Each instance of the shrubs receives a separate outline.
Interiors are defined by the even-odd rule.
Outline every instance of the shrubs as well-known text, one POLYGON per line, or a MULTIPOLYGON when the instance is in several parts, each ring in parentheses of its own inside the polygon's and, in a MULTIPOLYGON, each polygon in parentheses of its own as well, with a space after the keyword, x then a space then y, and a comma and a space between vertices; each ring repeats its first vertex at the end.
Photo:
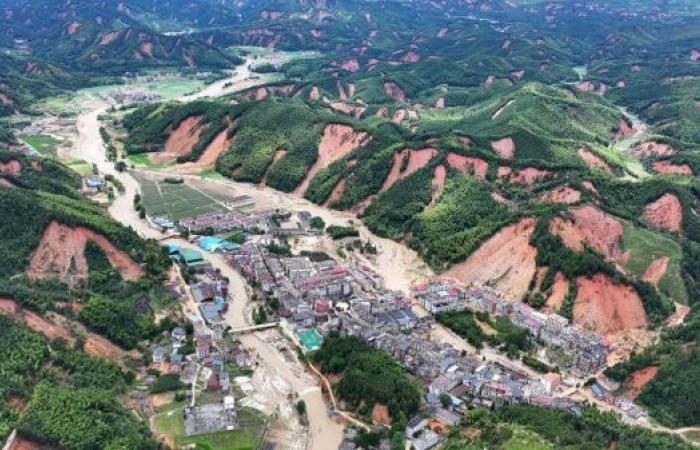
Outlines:
POLYGON ((149 392, 152 394, 156 394, 171 391, 175 391, 185 387, 179 380, 179 376, 174 374, 164 374, 166 375, 161 375, 151 387, 149 392))
POLYGON ((346 226, 332 225, 327 227, 326 231, 330 237, 334 240, 338 240, 343 239, 349 237, 359 237, 359 232, 355 228, 351 226, 346 226))

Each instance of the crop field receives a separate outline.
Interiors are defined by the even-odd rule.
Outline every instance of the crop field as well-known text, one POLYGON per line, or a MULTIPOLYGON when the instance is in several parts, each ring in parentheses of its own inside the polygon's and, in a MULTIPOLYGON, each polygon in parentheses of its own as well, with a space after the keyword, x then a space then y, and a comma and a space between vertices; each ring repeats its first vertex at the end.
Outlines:
POLYGON ((137 177, 141 187, 141 194, 148 216, 167 216, 173 221, 208 213, 225 211, 224 207, 217 198, 204 193, 185 184, 172 184, 141 177, 137 177))
POLYGON ((75 160, 64 161, 63 163, 68 167, 82 176, 85 176, 91 173, 93 167, 89 163, 81 159, 73 159, 75 160))
POLYGON ((154 426, 156 433, 166 435, 173 440, 178 448, 194 444, 196 448, 228 450, 252 450, 257 449, 265 427, 265 419, 261 414, 254 410, 242 407, 239 412, 240 429, 232 431, 192 436, 186 436, 184 430, 184 416, 182 406, 177 404, 173 409, 167 408, 156 417, 154 426))
POLYGON ((24 134, 20 135, 20 139, 42 155, 47 156, 56 156, 56 147, 59 142, 50 135, 38 134, 24 134))

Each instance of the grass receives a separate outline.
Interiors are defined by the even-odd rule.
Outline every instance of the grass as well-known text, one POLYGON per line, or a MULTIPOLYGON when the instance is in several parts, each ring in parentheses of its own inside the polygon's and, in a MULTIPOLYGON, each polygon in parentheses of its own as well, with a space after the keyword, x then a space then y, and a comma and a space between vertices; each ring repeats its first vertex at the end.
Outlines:
POLYGON ((142 154, 128 155, 127 159, 129 163, 135 166, 139 166, 147 168, 160 168, 166 166, 155 162, 151 159, 149 154, 143 153, 142 154))
POLYGON ((546 441, 538 434, 520 427, 513 426, 513 437, 506 442, 503 446, 503 450, 549 450, 554 448, 551 444, 546 441))
POLYGON ((203 193, 184 184, 170 184, 141 177, 137 177, 141 187, 141 194, 147 213, 151 216, 165 216, 173 220, 178 220, 208 213, 225 211, 225 209, 219 202, 203 193))
POLYGON ((65 165, 82 176, 89 175, 92 171, 92 165, 89 163, 81 159, 77 159, 73 160, 65 161, 64 164, 65 165))
POLYGON ((246 408, 239 408, 239 419, 241 427, 239 430, 193 436, 186 436, 184 430, 184 416, 183 412, 184 402, 179 403, 172 403, 159 408, 159 415, 155 417, 154 426, 156 433, 170 436, 178 448, 190 445, 194 445, 196 449, 213 450, 253 450, 257 448, 261 439, 265 424, 265 419, 259 412, 246 408))
POLYGON ((682 303, 687 303, 688 297, 681 273, 681 261, 682 255, 680 246, 671 238, 659 232, 653 231, 624 222, 624 232, 622 238, 622 249, 630 251, 630 257, 626 267, 630 273, 640 279, 649 265, 656 257, 665 256, 670 258, 666 272, 659 283, 659 290, 673 300, 682 303))
POLYGON ((54 157, 56 156, 56 149, 58 142, 56 139, 49 135, 41 134, 20 134, 20 139, 42 155, 54 157))

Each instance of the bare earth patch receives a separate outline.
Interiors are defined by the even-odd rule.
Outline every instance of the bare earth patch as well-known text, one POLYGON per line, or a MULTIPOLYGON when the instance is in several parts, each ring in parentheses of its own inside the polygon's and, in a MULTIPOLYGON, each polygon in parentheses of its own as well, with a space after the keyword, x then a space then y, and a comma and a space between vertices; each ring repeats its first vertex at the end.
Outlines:
POLYGON ((374 405, 372 412, 372 419, 373 423, 378 424, 384 426, 391 426, 391 420, 387 406, 378 403, 374 405))
POLYGON ((569 290, 569 281, 561 272, 557 272, 549 295, 546 301, 546 307, 555 312, 560 309, 569 290))
POLYGON ((351 72, 356 72, 360 70, 360 65, 357 59, 355 58, 354 58, 346 60, 340 61, 337 65, 344 70, 351 72))
POLYGON ((589 150, 581 147, 578 151, 578 154, 591 169, 600 169, 609 172, 611 171, 610 166, 601 158, 589 150))
POLYGON ((581 194, 578 190, 574 189, 569 186, 560 186, 550 191, 546 192, 540 197, 540 201, 544 203, 557 203, 570 204, 577 203, 581 198, 581 194))
POLYGON ((449 153, 447 157, 448 164, 453 168, 463 173, 472 173, 476 176, 484 180, 488 169, 488 163, 482 159, 460 155, 455 153, 449 153))
POLYGON ((221 154, 226 151, 229 145, 228 131, 226 128, 214 138, 207 147, 198 160, 198 163, 206 165, 213 165, 221 154))
POLYGON ((405 118, 407 114, 406 110, 402 109, 398 109, 394 114, 392 118, 392 122, 396 124, 400 124, 405 118))
POLYGON ((13 183, 6 179, 2 178, 0 178, 0 187, 13 187, 14 185, 13 183))
POLYGON ((669 231, 676 232, 680 231, 682 226, 682 206, 677 196, 670 193, 665 193, 662 197, 646 206, 643 213, 644 219, 649 223, 655 226, 669 231))
POLYGON ((606 259, 623 265, 629 257, 629 253, 622 250, 620 242, 624 230, 621 222, 612 216, 591 205, 587 205, 571 210, 571 221, 557 216, 552 219, 549 226, 550 232, 560 237, 565 245, 572 250, 580 252, 587 246, 603 255, 606 259))
POLYGON ((85 227, 70 227, 54 221, 47 227, 37 248, 31 258, 27 272, 30 277, 37 278, 58 277, 70 284, 74 284, 88 277, 88 265, 84 254, 87 241, 95 242, 105 254, 114 268, 118 270, 125 279, 134 280, 140 278, 143 274, 142 268, 125 253, 114 246, 107 238, 85 227))
POLYGON ((282 149, 278 149, 275 153, 272 160, 266 169, 265 173, 260 183, 261 186, 265 186, 267 184, 267 180, 270 172, 276 163, 283 157, 287 154, 286 150, 282 149))
POLYGON ((366 110, 367 108, 363 106, 355 105, 350 104, 345 102, 335 102, 330 105, 331 109, 346 114, 350 115, 357 119, 360 119, 366 110))
POLYGON ((19 160, 15 159, 10 160, 5 162, 0 162, 0 173, 8 173, 14 175, 20 175, 22 168, 22 166, 19 160))
POLYGON ((638 131, 624 118, 619 121, 617 132, 616 130, 615 138, 618 140, 623 140, 630 137, 634 135, 638 131))
POLYGON ((439 97, 435 102, 434 107, 437 109, 444 109, 445 107, 445 101, 444 97, 439 97))
POLYGON ((447 173, 446 168, 442 165, 440 165, 435 168, 432 181, 432 199, 431 203, 435 203, 443 193, 447 173))
POLYGON ((405 102, 406 98, 405 92, 396 83, 392 82, 384 82, 384 89, 387 95, 389 95, 394 101, 399 102, 405 102))
POLYGON ((506 159, 510 159, 514 156, 515 150, 515 144, 512 138, 507 137, 497 140, 491 141, 491 146, 494 151, 502 158, 506 159))
POLYGON ((320 98, 320 94, 319 90, 317 86, 313 86, 310 91, 309 95, 309 99, 312 100, 317 100, 320 98))
POLYGON ((679 175, 690 176, 694 174, 690 165, 685 163, 681 164, 676 164, 669 161, 657 161, 652 164, 652 168, 655 172, 663 174, 679 175))
POLYGON ((508 182, 514 184, 518 184, 531 185, 538 181, 542 179, 554 175, 550 171, 538 169, 533 167, 526 167, 528 168, 520 169, 508 174, 508 182))
POLYGON ((188 155, 194 146, 198 142, 201 132, 200 124, 201 116, 192 116, 183 120, 178 127, 171 131, 166 142, 163 150, 152 157, 154 161, 163 162, 168 162, 176 160, 180 156, 188 155))
POLYGON ((515 100, 510 99, 512 100, 509 100, 495 112, 492 114, 491 119, 492 121, 497 119, 502 113, 505 109, 512 105, 515 101, 515 100))
POLYGON ((357 132, 350 126, 338 124, 330 124, 325 127, 318 150, 318 157, 316 161, 309 170, 305 178, 295 190, 294 193, 298 195, 303 195, 306 191, 310 182, 316 174, 329 165, 350 153, 358 147, 366 142, 368 135, 364 132, 357 132))
POLYGON ((336 185, 333 189, 326 202, 322 206, 327 207, 332 204, 339 200, 342 195, 343 194, 346 182, 346 179, 341 179, 336 185))
POLYGON ((513 299, 522 299, 527 292, 536 270, 536 248, 531 246, 529 241, 535 228, 535 220, 531 218, 524 218, 517 223, 504 227, 483 244, 463 262, 452 267, 446 274, 464 283, 492 284, 494 288, 513 299))
POLYGON ((426 166, 432 158, 436 156, 438 152, 432 148, 426 148, 418 150, 405 149, 400 152, 394 154, 392 167, 387 177, 384 181, 381 191, 383 192, 389 189, 395 182, 412 174, 426 166), (401 170, 403 164, 404 158, 408 158, 408 163, 403 171, 401 170))
POLYGON ((632 151, 632 155, 637 158, 644 158, 652 156, 671 156, 677 153, 672 147, 667 144, 652 142, 648 142, 641 145, 632 151))
POLYGON ((700 59, 700 50, 696 49, 692 49, 690 53, 690 59, 693 61, 699 61, 700 59))
POLYGON ((609 335, 628 330, 646 328, 647 324, 646 316, 641 299, 636 291, 632 287, 613 281, 606 274, 598 273, 592 278, 580 277, 576 279, 578 290, 573 309, 573 323, 602 335, 609 335))
POLYGON ((637 398, 646 384, 647 384, 655 378, 659 369, 657 366, 648 366, 632 372, 625 381, 625 390, 623 396, 628 399, 633 400, 637 398))
POLYGON ((665 275, 669 261, 669 257, 665 256, 661 256, 654 259, 647 268, 644 273, 642 279, 647 282, 656 285, 661 279, 665 275))

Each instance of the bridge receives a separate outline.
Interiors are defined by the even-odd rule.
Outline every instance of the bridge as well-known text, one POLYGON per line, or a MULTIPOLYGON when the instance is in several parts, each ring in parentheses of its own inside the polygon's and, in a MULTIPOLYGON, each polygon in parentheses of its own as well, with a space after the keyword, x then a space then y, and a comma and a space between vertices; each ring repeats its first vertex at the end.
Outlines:
POLYGON ((258 325, 254 325, 245 327, 231 328, 229 331, 230 334, 244 334, 267 329, 274 328, 278 326, 279 322, 272 322, 258 325))

